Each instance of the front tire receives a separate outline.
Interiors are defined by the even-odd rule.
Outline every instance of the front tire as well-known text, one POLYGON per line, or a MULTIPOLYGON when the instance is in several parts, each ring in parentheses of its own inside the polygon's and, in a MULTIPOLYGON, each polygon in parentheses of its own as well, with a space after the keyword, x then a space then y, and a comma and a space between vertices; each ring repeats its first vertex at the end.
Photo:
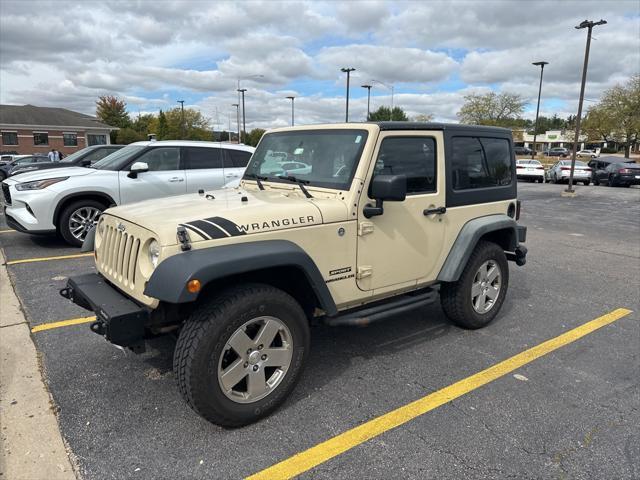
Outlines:
POLYGON ((106 209, 105 205, 95 200, 86 199, 74 202, 65 208, 60 216, 58 224, 58 231, 65 241, 71 245, 76 246, 81 246, 87 234, 97 223, 102 212, 106 209))
POLYGON ((480 241, 471 255, 458 281, 443 284, 440 289, 441 305, 447 317, 454 323, 462 328, 473 329, 482 328, 491 322, 498 313, 504 301, 508 287, 509 275, 507 260, 503 248, 492 242, 480 241))
POLYGON ((197 307, 186 321, 180 333, 174 355, 173 367, 179 389, 186 402, 198 413, 210 422, 227 427, 237 427, 252 423, 270 414, 285 401, 300 377, 309 349, 310 337, 308 321, 300 305, 288 294, 271 286, 260 284, 249 284, 230 288, 197 307))

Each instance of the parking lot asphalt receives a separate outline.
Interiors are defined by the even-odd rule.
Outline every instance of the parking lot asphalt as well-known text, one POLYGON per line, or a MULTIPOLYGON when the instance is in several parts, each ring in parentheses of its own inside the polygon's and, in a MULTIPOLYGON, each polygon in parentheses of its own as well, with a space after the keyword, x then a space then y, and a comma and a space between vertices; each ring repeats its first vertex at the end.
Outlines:
MULTIPOLYGON (((313 327, 310 362, 291 398, 272 416, 254 425, 230 431, 210 424, 190 410, 177 392, 171 367, 173 340, 167 337, 152 342, 146 354, 135 355, 109 345, 82 324, 33 333, 58 412, 61 430, 84 479, 239 478, 249 476, 341 433, 456 382, 620 307, 634 311, 617 321, 431 411, 382 434, 302 473, 301 478, 602 478, 631 479, 640 477, 640 314, 640 188, 577 187, 578 197, 560 199, 561 185, 519 183, 519 197, 523 201, 521 223, 528 226, 528 263, 520 269, 511 263, 510 289, 501 313, 490 326, 474 332, 452 327, 437 304, 364 328, 313 327)), ((0 239, 15 287, 31 326, 82 317, 90 314, 58 296, 67 277, 93 270, 92 258, 84 257, 11 264, 18 260, 79 254, 56 239, 3 232, 0 239)))

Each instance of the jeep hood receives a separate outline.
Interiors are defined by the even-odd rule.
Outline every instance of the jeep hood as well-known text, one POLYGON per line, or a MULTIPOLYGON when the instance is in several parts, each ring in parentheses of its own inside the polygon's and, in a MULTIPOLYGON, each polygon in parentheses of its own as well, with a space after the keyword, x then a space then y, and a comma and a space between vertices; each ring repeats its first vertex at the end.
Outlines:
POLYGON ((144 201, 111 208, 106 211, 107 214, 138 225, 155 233, 162 245, 171 245, 177 243, 176 231, 179 226, 185 227, 193 243, 207 240, 224 239, 235 236, 256 234, 346 220, 348 216, 347 207, 343 201, 336 199, 313 198, 308 199, 297 192, 290 190, 271 189, 262 191, 249 191, 239 188, 209 191, 204 195, 190 194, 144 201))

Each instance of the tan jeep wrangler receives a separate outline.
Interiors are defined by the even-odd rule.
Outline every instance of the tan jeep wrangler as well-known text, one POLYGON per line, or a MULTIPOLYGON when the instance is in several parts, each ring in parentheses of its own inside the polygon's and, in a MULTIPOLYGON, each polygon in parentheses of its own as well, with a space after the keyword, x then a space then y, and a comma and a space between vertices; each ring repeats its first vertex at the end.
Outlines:
POLYGON ((526 228, 517 225, 519 207, 511 132, 505 129, 456 125, 390 122, 334 124, 278 129, 264 134, 238 188, 154 200, 107 209, 84 249, 95 249, 97 273, 70 278, 60 294, 97 314, 91 329, 113 343, 140 351, 149 337, 171 332, 179 333, 174 355, 174 370, 181 393, 192 408, 208 420, 228 427, 250 423, 272 412, 292 391, 308 356, 311 319, 333 325, 361 325, 399 315, 440 298, 444 314, 459 326, 475 329, 486 325, 498 314, 507 293, 509 277, 508 260, 524 265, 526 228))

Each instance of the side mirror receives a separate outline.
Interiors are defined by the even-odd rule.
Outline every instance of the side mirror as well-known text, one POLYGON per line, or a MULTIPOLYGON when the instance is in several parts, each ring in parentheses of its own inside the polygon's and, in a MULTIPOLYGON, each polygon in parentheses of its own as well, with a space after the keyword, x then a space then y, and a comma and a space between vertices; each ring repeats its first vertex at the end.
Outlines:
POLYGON ((80 164, 83 167, 87 167, 91 165, 91 160, 85 159, 87 160, 82 160, 80 164))
POLYGON ((146 172, 149 170, 148 164, 144 162, 136 162, 130 167, 130 171, 127 176, 130 178, 137 178, 138 174, 146 172))
POLYGON ((370 218, 374 216, 382 215, 384 213, 383 206, 383 201, 404 201, 406 197, 407 185, 407 180, 405 175, 377 175, 372 180, 370 188, 370 196, 377 201, 375 206, 369 204, 365 206, 363 213, 366 218, 370 218))

